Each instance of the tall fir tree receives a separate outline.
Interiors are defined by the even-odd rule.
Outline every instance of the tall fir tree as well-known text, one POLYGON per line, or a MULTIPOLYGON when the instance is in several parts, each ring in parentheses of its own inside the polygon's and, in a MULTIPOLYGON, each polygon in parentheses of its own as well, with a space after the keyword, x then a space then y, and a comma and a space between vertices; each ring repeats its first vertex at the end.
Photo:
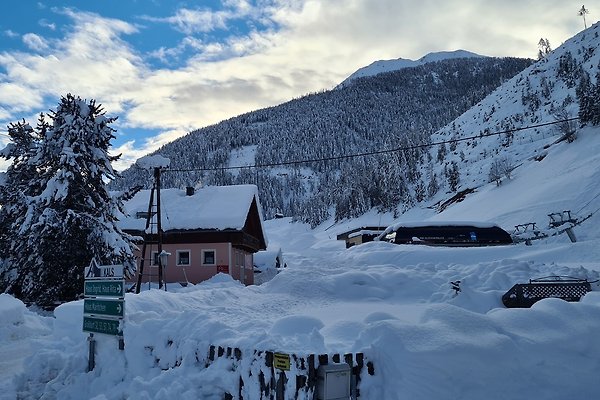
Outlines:
POLYGON ((70 94, 62 98, 56 110, 49 114, 50 124, 43 123, 37 127, 40 141, 29 162, 36 168, 36 176, 31 179, 38 192, 28 197, 24 211, 20 216, 22 223, 10 246, 11 259, 16 268, 17 276, 8 291, 28 302, 45 305, 76 299, 83 293, 83 270, 93 258, 102 263, 123 263, 129 272, 134 271, 133 243, 131 237, 120 230, 116 224, 118 214, 128 193, 118 197, 112 197, 106 187, 106 183, 118 176, 111 163, 119 158, 108 154, 110 142, 114 137, 114 129, 109 126, 117 118, 107 118, 103 109, 93 100, 88 102, 70 94))
MULTIPOLYGON (((11 141, 0 153, 0 157, 12 162, 3 175, 0 187, 0 254, 4 255, 0 268, 0 293, 12 287, 18 276, 16 268, 18 264, 12 259, 12 249, 17 242, 12 240, 19 230, 26 212, 28 196, 35 195, 38 188, 35 183, 36 171, 35 165, 31 161, 40 138, 36 131, 25 120, 9 124, 8 135, 11 141)), ((44 121, 42 116, 39 121, 44 121)))
POLYGON ((592 125, 600 125, 600 65, 599 63, 595 78, 596 82, 592 83, 588 74, 585 71, 582 75, 576 91, 579 108, 578 116, 582 125, 587 125, 588 123, 592 125))

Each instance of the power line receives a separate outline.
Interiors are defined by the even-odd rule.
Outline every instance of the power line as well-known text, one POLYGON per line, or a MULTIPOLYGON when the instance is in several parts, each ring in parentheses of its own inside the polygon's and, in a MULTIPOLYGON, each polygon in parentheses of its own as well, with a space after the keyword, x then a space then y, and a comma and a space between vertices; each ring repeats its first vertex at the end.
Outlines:
POLYGON ((578 120, 579 116, 567 119, 533 125, 496 132, 488 133, 483 133, 467 137, 452 139, 436 142, 408 146, 353 154, 310 159, 297 160, 239 166, 194 168, 184 169, 176 169, 168 168, 163 170, 163 172, 189 172, 212 171, 220 171, 250 168, 264 168, 291 165, 305 164, 339 160, 391 153, 402 151, 406 151, 446 144, 455 143, 489 137, 531 129, 537 128, 578 120))
MULTIPOLYGON (((600 197, 600 193, 599 193, 595 196, 583 206, 575 213, 578 214, 584 209, 592 203, 596 198, 600 197)), ((598 210, 594 212, 594 213, 598 211, 598 210)))

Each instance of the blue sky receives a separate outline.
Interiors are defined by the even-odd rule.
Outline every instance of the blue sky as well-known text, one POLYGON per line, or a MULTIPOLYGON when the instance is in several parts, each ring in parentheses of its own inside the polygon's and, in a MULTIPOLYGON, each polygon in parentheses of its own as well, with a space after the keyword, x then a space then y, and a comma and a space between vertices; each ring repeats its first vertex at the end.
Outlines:
MULTIPOLYGON (((252 110, 278 104, 307 93, 332 88, 357 69, 379 59, 418 58, 429 52, 463 49, 490 56, 536 57, 538 40, 545 36, 554 47, 583 29, 583 20, 576 14, 582 4, 563 0, 446 0, 236 0, 172 1, 156 0, 50 1, 4 1, 0 21, 0 146, 6 143, 6 124, 23 118, 35 122, 36 115, 56 106, 61 96, 70 93, 102 103, 108 114, 118 117, 114 152, 124 154, 116 168, 123 169, 139 157, 188 132, 252 110)), ((597 20, 600 11, 589 5, 588 26, 597 20)))

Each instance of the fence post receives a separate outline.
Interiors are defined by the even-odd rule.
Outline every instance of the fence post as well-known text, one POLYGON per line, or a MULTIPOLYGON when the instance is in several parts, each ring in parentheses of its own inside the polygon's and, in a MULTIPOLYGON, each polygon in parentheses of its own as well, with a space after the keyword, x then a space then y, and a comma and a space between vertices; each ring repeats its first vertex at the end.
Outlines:
POLYGON ((278 375, 278 378, 276 384, 276 400, 285 400, 285 387, 287 380, 287 378, 284 371, 280 371, 278 375))
POLYGON ((88 371, 87 369, 87 373, 88 372, 92 371, 95 367, 95 341, 93 333, 90 333, 88 338, 89 346, 88 371))
POLYGON ((356 387, 357 385, 356 392, 357 399, 360 395, 360 390, 358 386, 360 382, 360 375, 362 371, 362 369, 364 365, 364 354, 362 353, 357 353, 356 356, 357 369, 356 378, 356 387))
POLYGON ((353 355, 352 353, 348 353, 344 355, 344 361, 350 366, 351 370, 350 391, 352 400, 357 400, 357 381, 356 377, 357 373, 357 367, 354 366, 353 355))
POLYGON ((269 398, 270 400, 274 400, 274 394, 276 386, 275 376, 274 371, 274 353, 269 351, 265 353, 265 363, 268 368, 269 368, 270 372, 270 377, 268 385, 267 384, 269 398))
POLYGON ((315 364, 315 354, 311 354, 307 357, 308 371, 307 385, 309 391, 314 391, 316 384, 317 379, 316 375, 315 364))

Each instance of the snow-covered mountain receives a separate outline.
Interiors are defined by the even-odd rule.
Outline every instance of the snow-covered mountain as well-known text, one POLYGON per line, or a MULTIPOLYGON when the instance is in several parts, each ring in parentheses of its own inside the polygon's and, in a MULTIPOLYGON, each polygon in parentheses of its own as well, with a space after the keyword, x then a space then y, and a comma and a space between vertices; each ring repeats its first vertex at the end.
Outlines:
MULTIPOLYGON (((589 202, 596 201, 586 189, 594 185, 592 177, 600 172, 598 160, 592 157, 583 165, 579 164, 578 155, 568 150, 572 140, 578 140, 580 122, 576 120, 559 124, 551 124, 559 120, 577 118, 579 110, 578 92, 593 85, 598 80, 600 56, 599 44, 600 25, 596 24, 567 41, 545 58, 532 65, 511 79, 465 113, 432 136, 432 143, 459 140, 458 142, 436 146, 430 150, 430 157, 438 159, 429 173, 444 175, 450 169, 458 169, 460 176, 455 192, 470 192, 464 196, 474 198, 464 204, 490 201, 490 196, 502 196, 504 185, 520 185, 520 178, 530 174, 538 174, 542 168, 556 170, 554 182, 540 181, 540 193, 528 183, 522 187, 522 195, 527 201, 523 203, 548 202, 547 208, 537 215, 524 205, 517 210, 511 199, 506 198, 506 217, 499 215, 498 210, 484 210, 473 218, 487 220, 493 215, 502 220, 510 227, 521 223, 547 221, 547 214, 567 210, 577 211, 589 202), (502 177, 497 188, 490 174, 493 165, 498 162, 507 164, 510 168, 510 178, 502 177), (553 152, 564 153, 561 160, 550 161, 547 156, 553 152), (564 194, 558 197, 552 194, 559 191, 564 194), (564 187, 572 188, 565 192, 564 187)), ((446 218, 456 218, 467 210, 460 206, 456 211, 443 213, 446 218)), ((595 129, 582 131, 582 135, 594 135, 595 129)), ((596 139, 587 137, 593 143, 596 139)), ((438 193, 438 199, 443 200, 438 193)))
MULTIPOLYGON (((482 99, 499 85, 530 65, 531 61, 522 59, 462 58, 446 60, 361 79, 345 88, 304 96, 278 106, 252 112, 194 132, 163 147, 159 152, 171 160, 173 169, 186 170, 191 172, 174 171, 164 174, 162 182, 165 187, 193 186, 198 182, 208 185, 239 183, 257 183, 267 218, 278 212, 317 225, 333 214, 339 219, 357 216, 374 207, 383 211, 404 210, 427 197, 422 191, 415 195, 415 187, 424 187, 428 184, 418 167, 423 161, 428 148, 421 147, 412 151, 375 155, 382 150, 428 143, 431 134, 453 120, 482 99), (342 157, 372 151, 369 157, 342 157), (231 168, 254 164, 264 165, 259 168, 231 168), (293 164, 293 160, 324 160, 293 164)), ((116 189, 149 184, 148 175, 142 170, 131 168, 123 173, 123 180, 114 183, 116 189)))
POLYGON ((395 71, 403 69, 423 65, 429 63, 451 59, 464 58, 472 58, 485 57, 465 50, 456 50, 454 51, 446 51, 429 53, 417 60, 415 60, 400 58, 392 60, 378 60, 365 67, 360 68, 343 81, 338 87, 342 87, 359 78, 374 76, 378 74, 395 71))

